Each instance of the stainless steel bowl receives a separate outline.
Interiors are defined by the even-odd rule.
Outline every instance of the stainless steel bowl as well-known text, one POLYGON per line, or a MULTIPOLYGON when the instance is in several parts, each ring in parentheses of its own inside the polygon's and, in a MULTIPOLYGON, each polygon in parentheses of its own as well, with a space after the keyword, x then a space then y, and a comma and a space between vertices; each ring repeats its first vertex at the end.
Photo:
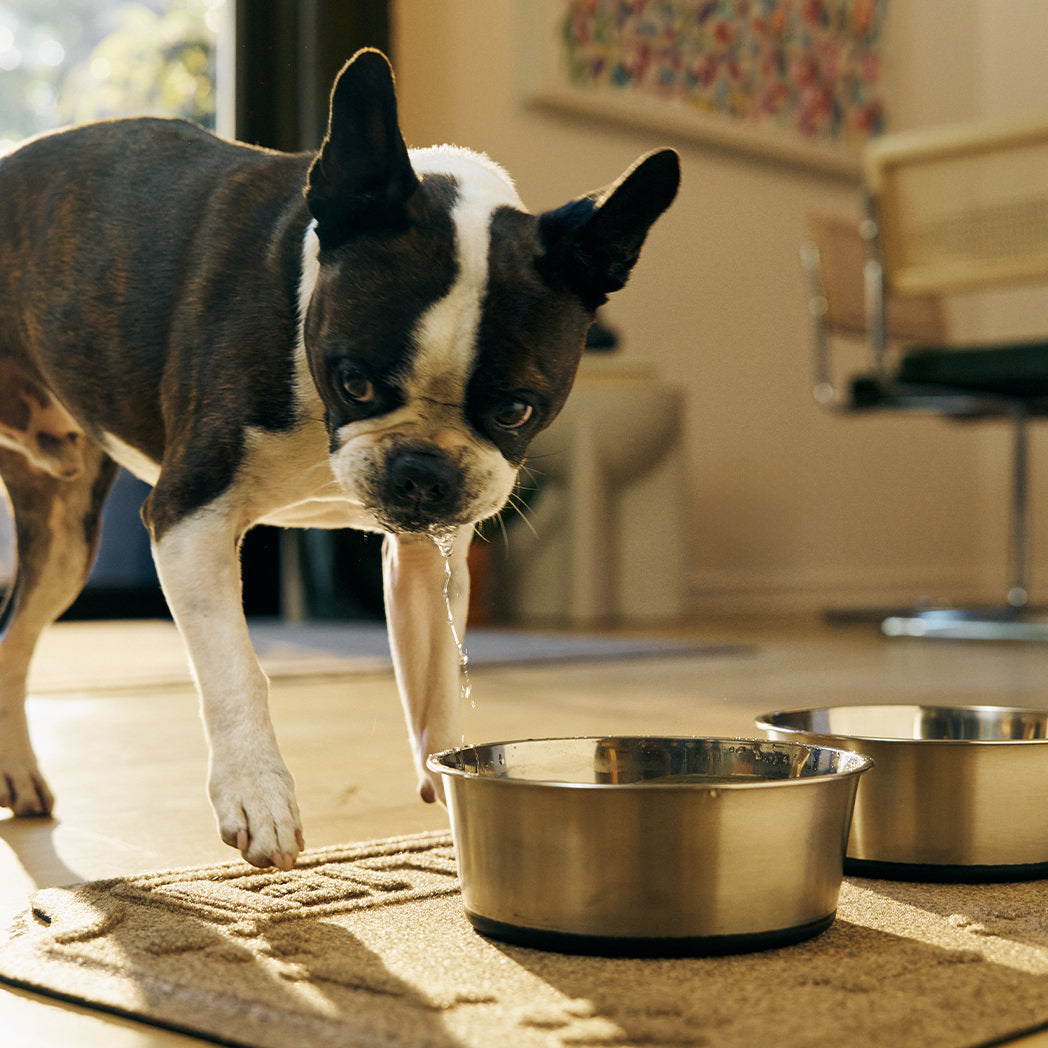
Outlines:
POLYGON ((859 776, 872 763, 866 758, 832 748, 740 739, 601 737, 515 741, 454 749, 429 757, 428 766, 444 778, 466 913, 477 930, 496 938, 559 951, 631 955, 663 955, 738 952, 798 941, 824 930, 834 919, 843 872, 842 861, 859 776))
POLYGON ((875 767, 859 786, 845 864, 847 872, 908 879, 967 880, 1036 878, 1048 875, 1048 711, 990 706, 881 705, 780 711, 759 717, 756 724, 773 739, 843 747, 873 757, 875 767))

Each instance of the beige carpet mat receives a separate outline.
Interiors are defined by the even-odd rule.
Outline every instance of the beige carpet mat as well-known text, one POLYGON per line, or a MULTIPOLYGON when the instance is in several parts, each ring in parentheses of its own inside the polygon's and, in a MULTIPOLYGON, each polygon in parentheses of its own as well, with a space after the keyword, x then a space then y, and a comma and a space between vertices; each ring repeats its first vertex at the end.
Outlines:
POLYGON ((231 1044, 265 1048, 492 1048, 753 1048, 758 1044, 784 1048, 892 1048, 982 1045, 1048 1021, 1048 923, 1045 882, 992 885, 922 885, 851 879, 844 884, 836 923, 819 937, 793 946, 753 954, 699 959, 641 960, 574 957, 497 944, 477 936, 462 913, 450 837, 433 833, 308 853, 291 872, 261 871, 236 862, 42 891, 0 948, 0 977, 12 983, 231 1044))

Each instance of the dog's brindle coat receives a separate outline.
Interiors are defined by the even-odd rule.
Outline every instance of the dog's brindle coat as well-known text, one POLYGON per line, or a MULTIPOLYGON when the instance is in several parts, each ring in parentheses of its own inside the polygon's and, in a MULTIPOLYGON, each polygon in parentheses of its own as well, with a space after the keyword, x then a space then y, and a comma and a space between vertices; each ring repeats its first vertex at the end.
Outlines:
POLYGON ((444 561, 431 535, 453 533, 451 599, 461 633, 468 591, 466 555, 473 524, 504 506, 531 438, 554 418, 568 394, 594 309, 625 282, 651 224, 671 202, 680 179, 676 155, 667 150, 645 157, 612 187, 540 216, 526 214, 507 176, 483 157, 450 147, 408 153, 398 128, 391 70, 380 53, 366 50, 345 66, 333 89, 328 133, 317 156, 284 154, 227 142, 180 120, 107 121, 38 138, 0 162, 0 470, 15 516, 18 559, 0 650, 0 803, 20 815, 48 814, 54 802, 30 746, 24 707, 27 670, 37 638, 82 589, 95 549, 101 507, 119 463, 154 485, 143 511, 164 592, 189 652, 210 745, 209 790, 222 838, 253 864, 290 867, 303 844, 292 778, 279 752, 268 712, 268 683, 254 656, 242 610, 238 547, 253 524, 360 528, 384 533, 384 581, 392 652, 424 799, 439 798, 441 785, 423 767, 426 753, 458 744, 458 658, 441 600, 444 561))

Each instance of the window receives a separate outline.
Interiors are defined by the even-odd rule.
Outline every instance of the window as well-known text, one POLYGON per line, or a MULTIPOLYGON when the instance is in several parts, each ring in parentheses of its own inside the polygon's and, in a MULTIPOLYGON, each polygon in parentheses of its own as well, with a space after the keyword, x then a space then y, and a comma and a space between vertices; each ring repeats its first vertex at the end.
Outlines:
POLYGON ((0 3, 0 148, 9 149, 26 137, 64 125, 117 116, 136 115, 183 116, 214 128, 216 123, 219 52, 217 42, 233 4, 223 0, 9 0, 0 3))
MULTIPOLYGON (((224 87, 223 110, 216 88, 222 76, 223 34, 231 20, 234 0, 0 0, 0 152, 8 151, 27 137, 69 124, 127 115, 183 116, 213 128, 228 129, 221 114, 232 111, 232 92, 224 87)), ((93 575, 113 584, 156 583, 145 531, 139 526, 120 543, 122 555, 108 558, 104 547, 93 575)), ((14 572, 14 527, 0 489, 0 588, 10 583, 14 572)), ((120 512, 134 523, 144 493, 132 478, 121 474, 106 513, 120 512)))

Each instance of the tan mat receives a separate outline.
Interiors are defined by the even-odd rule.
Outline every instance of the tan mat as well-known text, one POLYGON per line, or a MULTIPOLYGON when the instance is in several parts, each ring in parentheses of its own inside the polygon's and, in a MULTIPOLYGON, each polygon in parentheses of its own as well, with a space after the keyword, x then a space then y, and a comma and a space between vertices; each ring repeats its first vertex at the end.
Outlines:
POLYGON ((746 955, 702 959, 634 960, 574 957, 497 944, 477 936, 463 916, 449 837, 436 833, 311 852, 293 872, 260 871, 235 863, 99 882, 68 889, 45 889, 0 949, 0 976, 13 983, 230 1043, 269 1048, 400 1046, 404 1048, 630 1048, 746 1048, 771 1044, 781 1048, 893 1048, 980 1045, 1048 1021, 1048 926, 1044 882, 975 886, 917 885, 858 879, 845 881, 836 923, 819 937, 793 946, 746 955))

